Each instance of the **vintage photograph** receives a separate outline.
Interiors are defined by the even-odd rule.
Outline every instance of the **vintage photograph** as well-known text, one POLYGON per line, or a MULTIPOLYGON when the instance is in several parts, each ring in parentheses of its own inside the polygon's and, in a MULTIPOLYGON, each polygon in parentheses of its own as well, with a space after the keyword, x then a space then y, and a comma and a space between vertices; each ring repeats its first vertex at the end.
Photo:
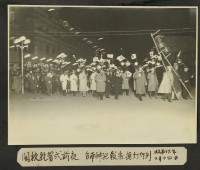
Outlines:
POLYGON ((8 145, 64 144, 152 144, 197 143, 197 81, 198 55, 197 51, 198 33, 198 7, 186 7, 123 6, 59 6, 37 5, 8 5, 8 118, 8 145))

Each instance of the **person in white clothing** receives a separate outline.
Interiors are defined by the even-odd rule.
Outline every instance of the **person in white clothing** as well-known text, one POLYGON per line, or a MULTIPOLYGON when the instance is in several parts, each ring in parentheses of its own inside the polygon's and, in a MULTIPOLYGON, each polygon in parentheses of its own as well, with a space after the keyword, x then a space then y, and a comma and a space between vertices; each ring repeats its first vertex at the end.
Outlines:
POLYGON ((86 95, 87 87, 87 76, 85 72, 85 69, 83 69, 81 73, 79 75, 79 90, 81 94, 82 92, 83 97, 87 96, 86 95))
POLYGON ((66 70, 63 74, 62 73, 60 77, 60 81, 62 85, 63 96, 64 95, 65 96, 67 92, 67 81, 69 81, 69 78, 67 74, 67 72, 66 70))
POLYGON ((71 75, 69 79, 70 81, 70 89, 73 94, 73 96, 76 96, 76 94, 78 87, 78 78, 76 74, 74 73, 76 73, 75 70, 73 70, 71 75))

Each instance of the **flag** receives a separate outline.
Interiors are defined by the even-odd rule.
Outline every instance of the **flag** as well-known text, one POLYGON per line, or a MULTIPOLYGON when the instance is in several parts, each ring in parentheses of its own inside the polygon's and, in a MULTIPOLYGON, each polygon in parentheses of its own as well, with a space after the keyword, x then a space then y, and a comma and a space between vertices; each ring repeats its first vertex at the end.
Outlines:
POLYGON ((132 54, 131 57, 132 60, 137 59, 137 58, 136 54, 132 54))
POLYGON ((113 54, 107 54, 107 58, 113 59, 111 58, 113 58, 113 54))
POLYGON ((71 64, 74 66, 78 64, 79 63, 73 63, 75 64, 71 64))
POLYGON ((126 72, 128 77, 131 77, 132 73, 128 71, 126 72))
POLYGON ((122 60, 127 59, 123 56, 121 55, 117 57, 117 60, 121 62, 122 60))
POLYGON ((85 61, 81 58, 76 61, 77 62, 81 62, 85 61))

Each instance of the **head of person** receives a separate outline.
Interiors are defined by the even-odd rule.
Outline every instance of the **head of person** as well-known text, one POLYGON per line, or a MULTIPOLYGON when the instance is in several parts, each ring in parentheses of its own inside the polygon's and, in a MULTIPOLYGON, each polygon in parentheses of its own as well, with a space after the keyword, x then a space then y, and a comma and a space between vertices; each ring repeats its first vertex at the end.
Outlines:
POLYGON ((188 70, 189 70, 187 66, 184 67, 184 72, 188 72, 188 70))
POLYGON ((150 72, 154 73, 155 72, 155 68, 153 67, 149 69, 152 71, 150 72))
POLYGON ((138 71, 141 72, 143 71, 143 69, 141 65, 138 67, 138 71))
POLYGON ((175 70, 178 70, 178 63, 174 63, 174 65, 173 65, 175 70))
POLYGON ((122 76, 121 75, 119 70, 116 70, 116 76, 118 77, 122 76))
POLYGON ((172 69, 171 66, 167 66, 166 69, 166 71, 171 72, 172 69))
POLYGON ((100 74, 104 74, 104 70, 102 69, 100 69, 100 74))
POLYGON ((76 73, 75 70, 72 70, 72 74, 75 74, 76 73))
POLYGON ((82 69, 82 73, 86 73, 85 69, 82 69))
POLYGON ((66 71, 64 71, 65 76, 68 72, 66 71))

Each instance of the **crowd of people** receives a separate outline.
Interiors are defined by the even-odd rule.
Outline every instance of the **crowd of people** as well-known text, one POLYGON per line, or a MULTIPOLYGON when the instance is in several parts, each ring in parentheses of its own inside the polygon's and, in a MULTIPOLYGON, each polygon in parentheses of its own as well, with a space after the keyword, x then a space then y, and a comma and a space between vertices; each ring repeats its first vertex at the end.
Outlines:
MULTIPOLYGON (((68 93, 74 96, 79 95, 86 97, 87 95, 91 95, 99 100, 103 100, 104 97, 109 98, 114 95, 114 99, 118 100, 120 95, 124 95, 129 96, 129 91, 133 90, 136 97, 141 101, 143 100, 143 96, 147 94, 151 98, 157 98, 159 93, 161 94, 161 98, 170 102, 173 100, 186 99, 190 98, 189 94, 191 90, 190 80, 195 77, 190 74, 187 66, 180 67, 178 63, 174 63, 173 67, 171 66, 162 67, 162 69, 158 69, 154 67, 148 67, 148 69, 145 69, 141 66, 135 67, 135 71, 131 72, 127 69, 106 69, 106 70, 102 68, 98 69, 94 68, 92 71, 88 71, 83 67, 78 73, 77 70, 62 70, 62 72, 56 72, 49 69, 45 71, 31 70, 27 72, 24 76, 24 83, 25 91, 32 94, 36 93, 40 93, 46 95, 52 95, 58 92, 65 97, 68 93), (162 78, 159 83, 157 76, 158 71, 162 73, 162 78)), ((20 94, 21 88, 21 75, 17 70, 12 77, 11 75, 12 81, 11 90, 16 94, 20 94)))

